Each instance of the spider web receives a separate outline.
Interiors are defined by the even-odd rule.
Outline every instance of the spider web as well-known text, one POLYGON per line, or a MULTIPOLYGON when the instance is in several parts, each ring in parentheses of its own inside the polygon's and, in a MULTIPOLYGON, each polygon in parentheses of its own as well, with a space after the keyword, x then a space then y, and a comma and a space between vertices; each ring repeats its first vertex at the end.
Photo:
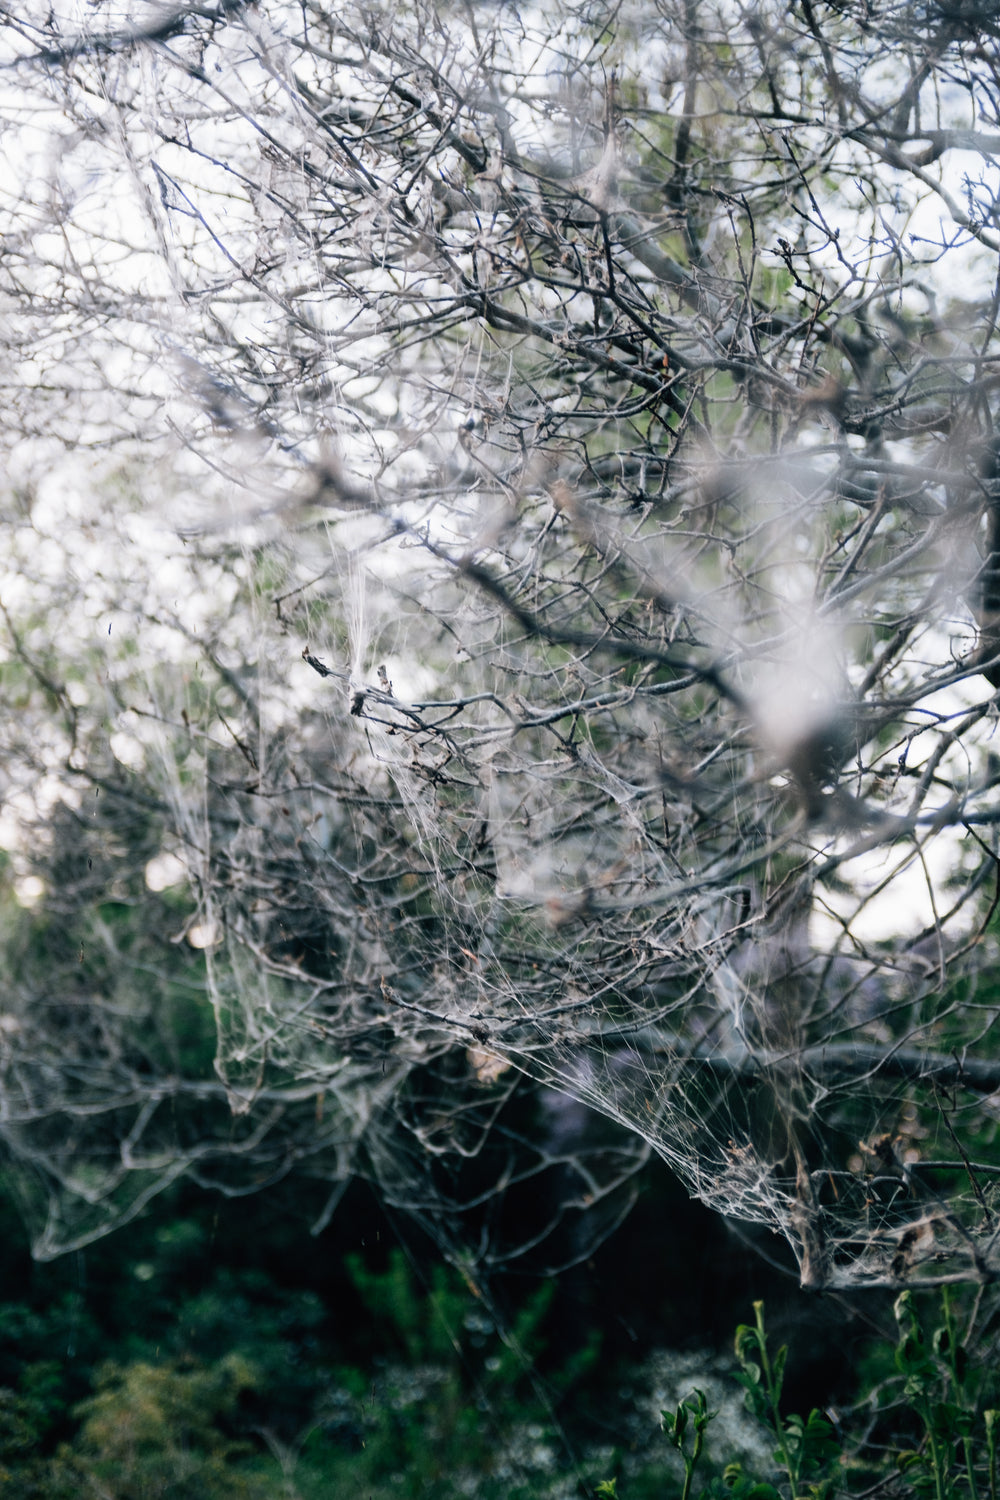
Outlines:
MULTIPOLYGON (((48 1256, 105 1232, 183 1172, 227 1193, 258 1191, 294 1169, 322 1186, 321 1226, 351 1175, 366 1175, 469 1266, 576 1257, 627 1212, 635 1170, 655 1151, 705 1204, 787 1240, 808 1286, 903 1284, 996 1276, 995 839, 991 622, 972 606, 991 567, 979 516, 997 501, 983 443, 994 425, 979 345, 928 320, 919 359, 897 382, 899 307, 913 301, 896 242, 878 252, 884 212, 853 207, 835 237, 811 202, 816 272, 869 363, 819 370, 811 323, 749 289, 743 207, 761 244, 782 242, 790 204, 770 135, 748 130, 763 99, 756 33, 720 15, 686 38, 669 15, 627 14, 596 54, 589 18, 493 19, 489 33, 421 4, 374 31, 367 18, 332 18, 319 46, 267 7, 176 17, 176 35, 111 45, 97 24, 60 58, 43 53, 12 112, 27 153, 41 102, 54 123, 43 175, 86 251, 57 261, 25 200, 10 341, 30 397, 10 420, 12 553, 7 746, 23 849, 59 802, 80 812, 96 785, 125 810, 99 830, 136 877, 146 865, 139 809, 185 872, 194 903, 172 936, 201 952, 217 1040, 214 1075, 188 1077, 152 1049, 153 1001, 96 987, 75 1009, 46 1011, 15 985, 3 1033, 4 1132, 48 1256), (678 227, 649 205, 649 166, 667 150, 630 124, 628 87, 667 132, 691 49, 726 44, 725 88, 740 104, 695 228, 712 251, 687 268, 667 254, 678 227), (54 452, 87 449, 92 471, 61 487, 54 452), (96 285, 117 288, 97 327, 90 316, 96 285)), ((861 140, 843 144, 843 183, 879 180, 861 140)), ((807 102, 820 85, 789 44, 807 102)))

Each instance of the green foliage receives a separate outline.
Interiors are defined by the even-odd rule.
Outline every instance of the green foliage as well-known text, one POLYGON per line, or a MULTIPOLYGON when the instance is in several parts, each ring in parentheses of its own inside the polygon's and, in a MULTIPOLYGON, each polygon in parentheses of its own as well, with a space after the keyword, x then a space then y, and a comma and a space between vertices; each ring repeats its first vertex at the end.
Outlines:
POLYGON ((921 1500, 997 1500, 997 1442, 1000 1418, 987 1367, 972 1357, 975 1305, 948 1291, 933 1315, 906 1293, 895 1303, 898 1333, 865 1356, 866 1400, 844 1413, 838 1441, 825 1415, 786 1412, 786 1348, 769 1346, 762 1303, 736 1333, 737 1380, 749 1415, 766 1436, 773 1458, 735 1457, 732 1432, 723 1442, 725 1400, 700 1383, 660 1415, 666 1443, 647 1452, 634 1419, 608 1393, 621 1390, 621 1372, 603 1359, 596 1329, 555 1362, 550 1352, 553 1281, 543 1282, 512 1309, 503 1330, 473 1281, 443 1264, 424 1270, 397 1248, 381 1261, 345 1255, 339 1293, 325 1300, 309 1289, 284 1286, 259 1260, 277 1226, 263 1225, 243 1267, 215 1237, 212 1216, 181 1192, 93 1253, 87 1278, 72 1272, 72 1261, 36 1268, 38 1291, 26 1283, 20 1300, 0 1305, 0 1500, 76 1500, 202 1500, 324 1500, 344 1494, 380 1500, 451 1500, 461 1492, 482 1500, 551 1500, 570 1491, 616 1500, 827 1500, 837 1491, 860 1496, 876 1486, 921 1500), (621 1434, 617 1451, 597 1448, 583 1380, 595 1381, 603 1431, 621 1434), (570 1482, 564 1426, 574 1431, 580 1464, 570 1482))
POLYGON ((661 1414, 663 1429, 669 1441, 681 1454, 685 1472, 682 1500, 689 1500, 694 1473, 703 1452, 705 1431, 716 1413, 710 1412, 704 1392, 696 1387, 692 1394, 679 1403, 674 1414, 664 1410, 661 1414), (689 1449, 685 1443, 689 1422, 692 1429, 692 1441, 689 1449))
MULTIPOLYGON (((700 1494, 704 1500, 826 1500, 838 1489, 866 1496, 878 1491, 916 1496, 920 1500, 997 1499, 997 1445, 1000 1434, 1000 1410, 985 1403, 993 1396, 989 1375, 970 1358, 968 1346, 974 1320, 972 1312, 963 1320, 948 1287, 941 1294, 939 1318, 931 1328, 919 1315, 912 1292, 905 1291, 893 1306, 899 1335, 895 1345, 887 1338, 868 1354, 865 1369, 878 1377, 869 1399, 858 1406, 854 1431, 848 1421, 841 1440, 821 1413, 783 1415, 780 1406, 788 1348, 768 1349, 762 1302, 754 1303, 755 1322, 736 1329, 735 1350, 740 1368, 735 1377, 744 1390, 747 1409, 775 1443, 773 1458, 779 1472, 766 1480, 747 1473, 739 1462, 730 1461, 709 1477, 700 1494), (894 1436, 886 1438, 886 1425, 891 1423, 894 1436)), ((709 1411, 704 1393, 696 1388, 671 1412, 662 1412, 663 1431, 680 1454, 685 1468, 681 1500, 689 1500, 694 1474, 705 1458, 705 1432, 717 1414, 709 1411)), ((616 1478, 597 1488, 596 1495, 619 1497, 616 1478)))
MULTIPOLYGON (((773 1458, 780 1472, 778 1483, 746 1473, 741 1463, 731 1458, 720 1470, 711 1475, 701 1492, 702 1500, 825 1500, 832 1495, 841 1475, 841 1447, 828 1420, 814 1409, 806 1419, 796 1414, 782 1416, 780 1402, 788 1350, 784 1345, 772 1354, 768 1347, 763 1302, 754 1302, 755 1323, 738 1325, 734 1348, 740 1367, 734 1378, 744 1388, 746 1408, 775 1443, 773 1458)), ((704 1392, 697 1387, 671 1411, 661 1412, 662 1428, 670 1444, 679 1452, 685 1469, 680 1500, 690 1500, 694 1476, 706 1455, 705 1434, 718 1413, 710 1411, 704 1392)), ((617 1489, 596 1491, 617 1496, 617 1489)))
POLYGON ((257 1385, 259 1377, 250 1364, 236 1354, 227 1354, 209 1366, 154 1365, 140 1360, 126 1366, 110 1363, 97 1374, 96 1393, 77 1409, 83 1420, 77 1447, 96 1492, 118 1500, 196 1500, 209 1495, 215 1500, 249 1500, 269 1494, 264 1482, 242 1472, 237 1461, 251 1451, 250 1444, 229 1434, 241 1395, 257 1385))
POLYGON ((968 1329, 963 1330, 948 1288, 942 1292, 940 1322, 928 1331, 918 1313, 912 1293, 904 1291, 893 1306, 899 1333, 894 1362, 903 1382, 903 1401, 919 1422, 919 1440, 915 1447, 900 1449, 896 1461, 898 1469, 916 1495, 942 1500, 965 1494, 976 1500, 984 1470, 991 1498, 996 1487, 996 1410, 981 1410, 981 1377, 970 1359, 966 1345, 968 1329))
MULTIPOLYGON (((554 1282, 543 1283, 515 1312, 503 1337, 472 1286, 448 1266, 434 1266, 424 1291, 402 1251, 393 1250, 383 1271, 369 1269, 357 1254, 344 1258, 351 1280, 369 1312, 380 1347, 403 1357, 402 1361, 376 1359, 371 1370, 341 1366, 316 1428, 304 1447, 295 1480, 304 1496, 317 1484, 317 1494, 351 1492, 426 1500, 452 1496, 458 1475, 476 1475, 477 1495, 502 1498, 532 1491, 511 1490, 508 1477, 514 1451, 525 1448, 524 1433, 530 1430, 536 1447, 559 1439, 551 1429, 551 1413, 538 1400, 533 1380, 534 1363, 545 1347, 543 1324, 553 1296, 554 1282)), ((588 1339, 580 1351, 546 1383, 552 1389, 568 1389, 592 1367, 598 1356, 598 1340, 588 1339)), ((515 1466, 531 1465, 522 1453, 515 1466)))
POLYGON ((826 1495, 832 1487, 832 1469, 840 1451, 831 1424, 815 1409, 806 1418, 796 1415, 782 1418, 780 1404, 788 1346, 781 1346, 773 1357, 769 1354, 764 1323, 763 1302, 754 1302, 755 1321, 753 1325, 740 1325, 736 1331, 735 1350, 741 1369, 736 1378, 745 1390, 748 1410, 773 1434, 776 1441, 774 1457, 786 1476, 792 1500, 804 1495, 826 1495))
POLYGON ((433 1269, 428 1294, 431 1316, 401 1250, 391 1252, 387 1269, 383 1272, 370 1271, 357 1253, 346 1257, 345 1263, 355 1287, 372 1315, 389 1324, 403 1351, 413 1363, 450 1356, 453 1348, 453 1328, 461 1323, 461 1314, 468 1297, 456 1284, 456 1278, 447 1266, 439 1265, 433 1269))
POLYGON ((42 1267, 11 1269, 25 1289, 21 1300, 0 1305, 0 1494, 28 1500, 111 1497, 115 1500, 235 1500, 260 1496, 315 1500, 355 1493, 377 1500, 451 1500, 456 1475, 465 1475, 484 1499, 540 1495, 539 1476, 557 1477, 564 1456, 551 1401, 575 1389, 599 1358, 599 1337, 585 1338, 542 1388, 532 1362, 544 1356, 554 1283, 543 1283, 513 1309, 503 1336, 472 1283, 440 1264, 425 1278, 398 1249, 381 1266, 347 1255, 340 1291, 326 1301, 309 1288, 283 1286, 260 1262, 272 1239, 284 1246, 287 1232, 263 1223, 256 1242, 220 1243, 213 1231, 214 1214, 179 1189, 157 1201, 152 1213, 91 1251, 85 1279, 82 1257, 42 1267), (252 1264, 233 1265, 233 1251, 243 1249, 252 1264))

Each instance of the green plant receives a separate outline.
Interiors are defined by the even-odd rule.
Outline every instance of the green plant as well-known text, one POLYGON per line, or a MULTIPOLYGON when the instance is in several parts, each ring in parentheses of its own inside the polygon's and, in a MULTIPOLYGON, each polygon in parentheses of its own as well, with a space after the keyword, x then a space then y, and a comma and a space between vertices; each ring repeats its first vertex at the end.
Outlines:
POLYGON ((988 1484, 990 1500, 997 1500, 996 1475, 996 1429, 1000 1414, 996 1409, 987 1409, 984 1413, 984 1420, 987 1445, 988 1465, 988 1484))
POLYGON ((250 1500, 268 1493, 268 1485, 243 1472, 239 1462, 253 1452, 250 1444, 235 1437, 228 1429, 242 1394, 257 1385, 256 1371, 238 1355, 228 1354, 210 1366, 156 1366, 141 1360, 124 1367, 111 1363, 98 1375, 96 1392, 77 1408, 83 1422, 76 1450, 100 1493, 118 1500, 155 1500, 162 1495, 174 1499, 250 1500))
POLYGON ((745 1390, 748 1409, 774 1436, 776 1443, 774 1458, 786 1475, 792 1500, 804 1495, 826 1495, 833 1489, 833 1467, 840 1450, 829 1421, 815 1408, 806 1419, 796 1414, 782 1418, 780 1403, 788 1346, 781 1346, 772 1359, 767 1347, 763 1301, 756 1301, 754 1305, 755 1321, 753 1325, 740 1325, 736 1331, 735 1352, 742 1368, 736 1377, 745 1390))
MULTIPOLYGON (((781 1346, 774 1355, 768 1350, 763 1301, 754 1302, 755 1323, 737 1326, 734 1349, 741 1368, 735 1377, 744 1390, 747 1408, 775 1442, 774 1458, 785 1477, 790 1500, 826 1500, 833 1492, 839 1472, 841 1449, 830 1422, 815 1409, 806 1418, 793 1414, 783 1418, 780 1404, 788 1346, 781 1346)), ((661 1412, 662 1430, 683 1461, 684 1475, 681 1500, 690 1500, 695 1471, 705 1455, 705 1433, 717 1414, 709 1410, 705 1393, 697 1387, 672 1411, 661 1412)), ((739 1462, 731 1459, 701 1492, 709 1500, 782 1500, 782 1492, 775 1484, 747 1475, 739 1462)), ((595 1490, 598 1496, 618 1496, 612 1480, 595 1490)))
POLYGON ((682 1500, 689 1500, 694 1473, 703 1452, 705 1432, 709 1424, 717 1413, 709 1411, 705 1393, 696 1387, 689 1396, 679 1403, 674 1413, 665 1410, 661 1414, 662 1427, 668 1439, 681 1455, 685 1472, 682 1500), (684 1445, 689 1423, 693 1430, 693 1438, 690 1450, 684 1445))
MULTIPOLYGON (((754 1323, 737 1327, 734 1350, 740 1367, 735 1377, 744 1390, 747 1409, 769 1434, 780 1475, 775 1482, 759 1480, 732 1459, 710 1477, 701 1492, 702 1500, 828 1500, 839 1483, 848 1493, 852 1476, 859 1481, 855 1493, 866 1495, 885 1487, 927 1500, 998 1500, 997 1467, 1000 1409, 986 1402, 994 1396, 987 1367, 970 1359, 969 1347, 979 1299, 966 1317, 953 1288, 942 1290, 939 1317, 932 1324, 918 1312, 913 1293, 905 1290, 893 1305, 899 1336, 882 1340, 867 1353, 866 1367, 878 1372, 866 1401, 855 1408, 854 1431, 848 1414, 842 1443, 825 1415, 813 1409, 807 1417, 781 1414, 787 1347, 769 1350, 762 1302, 754 1302, 754 1323), (854 1454, 855 1468, 847 1468, 847 1453, 854 1454), (873 1443, 873 1415, 878 1432, 873 1443)), ((681 1500, 690 1500, 695 1472, 705 1458, 705 1434, 715 1415, 697 1386, 674 1410, 661 1413, 663 1430, 685 1465, 681 1500)), ((596 1495, 618 1497, 615 1479, 597 1488, 596 1495)))
POLYGON ((1000 1414, 992 1408, 981 1412, 986 1460, 979 1453, 979 1427, 981 1396, 978 1373, 968 1356, 967 1343, 971 1328, 971 1317, 963 1328, 949 1288, 942 1291, 940 1322, 928 1332, 917 1311, 911 1291, 904 1291, 893 1306, 899 1333, 894 1365, 903 1379, 903 1395, 907 1408, 916 1415, 922 1435, 916 1448, 900 1450, 895 1463, 917 1494, 931 1496, 936 1500, 949 1500, 962 1493, 979 1500, 979 1478, 984 1472, 990 1500, 995 1500, 997 1424, 1000 1414))

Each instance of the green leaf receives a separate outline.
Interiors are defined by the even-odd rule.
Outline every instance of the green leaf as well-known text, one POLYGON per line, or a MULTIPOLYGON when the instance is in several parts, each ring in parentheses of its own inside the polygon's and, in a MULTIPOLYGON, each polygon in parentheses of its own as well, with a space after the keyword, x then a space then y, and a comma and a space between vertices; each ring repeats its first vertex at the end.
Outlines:
POLYGON ((772 1388, 773 1398, 776 1403, 780 1399, 788 1350, 787 1346, 781 1346, 775 1355, 772 1366, 772 1388))
POLYGON ((895 1352, 895 1363, 901 1374, 925 1381, 932 1379, 936 1373, 933 1361, 920 1338, 906 1334, 900 1341, 895 1352))
POLYGON ((759 1347, 759 1342, 756 1328, 749 1325, 739 1324, 736 1330, 734 1345, 737 1358, 742 1361, 750 1353, 756 1352, 759 1347))
POLYGON ((901 1338, 912 1337, 922 1341, 921 1329, 912 1302, 912 1293, 904 1290, 895 1301, 893 1309, 895 1318, 900 1330, 901 1338))
POLYGON ((822 1469, 840 1456, 841 1447, 831 1423, 819 1410, 813 1408, 804 1427, 802 1445, 804 1470, 809 1473, 822 1469))
POLYGON ((673 1446, 681 1449, 688 1419, 688 1413, 683 1402, 677 1405, 676 1414, 672 1414, 668 1411, 661 1411, 661 1420, 664 1432, 673 1446))
POLYGON ((694 1418, 696 1432, 702 1433, 711 1421, 718 1417, 718 1410, 709 1411, 705 1393, 699 1388, 693 1388, 691 1395, 686 1398, 684 1404, 691 1412, 694 1418))
POLYGON ((947 1440, 954 1436, 957 1430, 957 1425, 962 1409, 954 1402, 936 1402, 931 1409, 930 1426, 936 1437, 947 1440))
POLYGON ((914 1468, 922 1467, 924 1462, 923 1456, 915 1450, 900 1450, 896 1455, 896 1466, 900 1473, 906 1473, 914 1468))

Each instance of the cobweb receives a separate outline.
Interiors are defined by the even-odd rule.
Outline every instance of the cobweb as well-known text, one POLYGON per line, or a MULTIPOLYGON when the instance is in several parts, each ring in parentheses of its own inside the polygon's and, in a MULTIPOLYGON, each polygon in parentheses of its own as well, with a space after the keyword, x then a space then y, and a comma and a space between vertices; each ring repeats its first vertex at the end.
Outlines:
MULTIPOLYGON (((748 123, 768 96, 753 25, 705 13, 693 38, 673 15, 623 11, 597 45, 585 16, 460 19, 419 4, 400 17, 300 16, 264 6, 176 16, 154 35, 93 33, 23 56, 24 95, 12 111, 27 153, 40 99, 54 119, 44 178, 74 247, 61 259, 23 204, 10 340, 26 399, 8 421, 20 455, 8 486, 7 751, 17 860, 37 837, 42 882, 117 958, 64 1005, 70 974, 14 983, 1 1030, 3 1131, 46 1256, 104 1233, 183 1173, 227 1193, 257 1192, 294 1170, 321 1188, 320 1228, 352 1176, 366 1176, 476 1273, 535 1253, 571 1260, 627 1213, 636 1170, 655 1152, 706 1205, 783 1238, 809 1287, 926 1283, 997 1276, 996 850, 995 619, 986 606, 996 557, 994 420, 979 333, 942 323, 878 208, 881 159, 858 140, 823 162, 844 194, 844 230, 831 231, 794 155, 748 123), (130 955, 108 937, 107 897, 139 910, 148 860, 165 852, 180 865, 189 902, 164 940, 197 969, 216 1037, 211 1069, 155 1043, 160 981, 120 994, 130 955), (680 167, 655 203, 686 67, 725 43, 726 66, 711 85, 740 104, 694 201, 680 167), (752 280, 761 244, 787 269, 790 204, 805 220, 801 265, 824 291, 807 318, 777 274, 752 280), (54 452, 89 452, 91 471, 63 484, 54 452), (57 875, 71 820, 89 864, 57 875)), ((821 87, 801 45, 788 44, 788 75, 809 101, 821 87)), ((167 947, 135 975, 174 973, 167 947)), ((831 56, 855 57, 832 21, 831 56)))
MULTIPOLYGON (((882 753, 858 747, 850 787, 806 788, 824 804, 804 815, 802 789, 776 766, 759 725, 741 724, 730 703, 708 707, 700 675, 638 683, 593 655, 564 660, 465 596, 448 609, 446 578, 424 584, 447 628, 435 638, 421 610, 400 639, 396 611, 385 607, 395 640, 427 639, 426 661, 461 640, 437 694, 403 695, 402 674, 427 675, 406 653, 382 663, 378 639, 370 641, 368 675, 350 674, 319 638, 307 648, 315 678, 302 679, 321 769, 273 769, 283 795, 307 776, 307 819, 288 830, 300 864, 251 934, 246 911, 261 899, 261 872, 287 864, 254 819, 227 891, 212 894, 230 942, 212 988, 220 1011, 221 1067, 238 1099, 266 1062, 338 1087, 337 1069, 371 1051, 399 1073, 389 1143, 380 1131, 373 1171, 399 1202, 434 1219, 433 1162, 476 1158, 491 1138, 515 1071, 590 1107, 664 1159, 695 1196, 726 1215, 770 1229, 790 1242, 806 1285, 852 1285, 992 1274, 994 1193, 988 1146, 997 1076, 988 1048, 994 1008, 980 993, 982 945, 996 895, 996 860, 969 813, 964 848, 948 833, 947 803, 914 813, 913 773, 929 787, 953 768, 920 722, 882 730, 882 753), (290 957, 284 997, 231 965, 234 939, 255 955, 260 975, 273 974, 273 927, 296 933, 295 912, 323 912, 332 974, 308 979, 309 957, 290 957), (912 919, 921 889, 935 917, 924 929, 912 919), (899 885, 904 908, 864 888, 899 885), (340 751, 337 789, 327 756, 340 751), (400 1155, 400 1126, 413 1146, 400 1155)), ((613 1152, 590 1181, 582 1155, 574 1165, 583 1199, 599 1200, 613 1152)), ((535 573, 563 580, 565 569, 535 559, 535 573)), ((969 740, 954 739, 951 762, 968 758, 969 740)), ((576 544, 551 529, 554 555, 576 544)), ((369 583, 397 599, 397 581, 369 583)))

